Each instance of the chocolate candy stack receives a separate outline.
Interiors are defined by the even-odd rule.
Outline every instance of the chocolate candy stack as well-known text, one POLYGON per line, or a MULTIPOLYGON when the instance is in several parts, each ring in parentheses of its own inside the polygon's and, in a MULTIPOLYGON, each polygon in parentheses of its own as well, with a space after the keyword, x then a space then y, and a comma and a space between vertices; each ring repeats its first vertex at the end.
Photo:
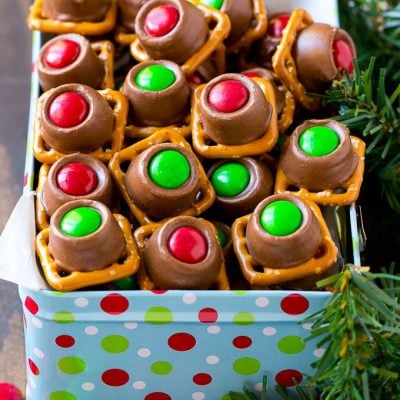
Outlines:
POLYGON ((54 289, 64 291, 100 285, 125 289, 209 289, 290 287, 295 282, 313 289, 313 282, 331 270, 337 259, 338 251, 318 205, 329 206, 348 205, 357 199, 362 181, 365 146, 342 125, 326 117, 318 99, 308 92, 322 93, 334 81, 353 69, 354 45, 348 34, 339 28, 314 22, 304 9, 270 17, 262 0, 151 0, 147 1, 129 0, 80 1, 36 0, 27 21, 31 28, 54 34, 42 47, 36 65, 43 93, 37 102, 33 152, 40 166, 37 191, 36 216, 38 231, 36 247, 46 279, 54 289))

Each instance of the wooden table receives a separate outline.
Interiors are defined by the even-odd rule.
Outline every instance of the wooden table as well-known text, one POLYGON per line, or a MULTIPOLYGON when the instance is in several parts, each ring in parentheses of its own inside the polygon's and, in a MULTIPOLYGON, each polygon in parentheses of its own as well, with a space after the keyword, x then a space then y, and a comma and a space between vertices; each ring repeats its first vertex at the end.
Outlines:
MULTIPOLYGON (((1 90, 0 107, 0 233, 21 193, 22 189, 28 119, 31 60, 31 33, 26 27, 25 22, 30 1, 26 0, 0 1, 0 84, 1 90)), ((18 295, 17 286, 0 280, 0 381, 12 382, 23 390, 25 385, 25 362, 21 305, 18 295)))

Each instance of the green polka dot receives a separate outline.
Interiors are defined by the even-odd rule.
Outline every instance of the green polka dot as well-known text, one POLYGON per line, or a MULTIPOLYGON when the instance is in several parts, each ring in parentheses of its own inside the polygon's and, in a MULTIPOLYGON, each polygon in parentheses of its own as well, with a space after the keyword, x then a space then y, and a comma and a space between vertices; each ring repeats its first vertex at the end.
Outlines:
POLYGON ((169 362, 163 361, 156 361, 158 362, 154 362, 151 366, 151 370, 154 374, 159 375, 167 375, 172 371, 173 367, 169 362))
POLYGON ((144 317, 144 321, 151 324, 160 325, 168 324, 173 322, 173 314, 171 310, 165 307, 160 306, 156 306, 156 307, 149 308, 146 312, 144 317))
POLYGON ((149 167, 149 174, 152 181, 159 186, 166 189, 175 189, 181 186, 189 179, 191 172, 190 164, 186 157, 181 152, 174 150, 165 150, 158 153, 150 160, 149 167))
POLYGON ((224 395, 223 395, 220 400, 232 400, 232 398, 230 394, 228 393, 224 395))
POLYGON ((140 70, 136 76, 135 81, 136 84, 139 88, 150 91, 160 91, 165 89, 171 86, 176 80, 174 72, 168 68, 162 65, 151 65, 140 70))
POLYGON ((290 201, 284 200, 279 200, 270 203, 263 209, 260 215, 260 222, 264 230, 270 234, 276 236, 286 236, 295 232, 301 225, 303 218, 302 213, 298 206, 290 201))
POLYGON ((221 228, 217 227, 217 234, 219 242, 221 246, 221 247, 225 247, 228 242, 227 236, 221 228))
POLYGON ((129 348, 129 340, 126 338, 122 336, 118 335, 109 335, 111 336, 104 337, 101 342, 101 346, 105 352, 116 354, 117 353, 121 353, 125 351, 129 348))
POLYGON ((304 340, 300 337, 296 336, 286 336, 279 340, 278 345, 279 350, 283 353, 288 354, 296 354, 302 352, 305 348, 305 344, 304 340))
POLYGON ((214 188, 217 195, 223 197, 233 197, 238 195, 244 191, 247 187, 249 183, 250 179, 250 174, 247 168, 243 165, 234 161, 229 163, 225 163, 216 168, 211 177, 211 182, 214 188))
POLYGON ((322 157, 327 155, 333 152, 339 145, 340 139, 336 131, 326 126, 314 126, 305 130, 299 137, 299 146, 304 153, 310 156, 315 157, 322 157))
POLYGON ((52 319, 55 322, 63 324, 66 324, 75 322, 75 317, 71 312, 65 311, 62 311, 55 313, 52 319))
POLYGON ((78 400, 74 395, 68 392, 64 391, 59 391, 55 392, 52 392, 49 397, 49 400, 78 400))
POLYGON ((233 318, 233 323, 239 325, 249 325, 254 323, 255 321, 254 317, 251 313, 247 312, 238 312, 233 318))
POLYGON ((86 368, 86 364, 85 363, 82 359, 78 357, 70 356, 71 357, 66 357, 59 360, 58 363, 58 368, 63 372, 66 374, 79 374, 83 372, 86 368))
POLYGON ((95 209, 91 207, 78 207, 68 211, 61 219, 60 224, 60 228, 62 232, 66 235, 76 237, 83 237, 91 234, 97 230, 101 226, 102 220, 101 214, 95 209))
POLYGON ((260 369, 260 363, 257 359, 250 357, 242 357, 244 358, 237 359, 233 364, 233 369, 237 374, 244 375, 253 375, 257 373, 260 369))
POLYGON ((215 9, 220 10, 224 2, 224 0, 201 0, 202 3, 207 5, 215 9))
POLYGON ((244 295, 249 291, 243 290, 232 290, 232 294, 233 293, 237 295, 244 295))

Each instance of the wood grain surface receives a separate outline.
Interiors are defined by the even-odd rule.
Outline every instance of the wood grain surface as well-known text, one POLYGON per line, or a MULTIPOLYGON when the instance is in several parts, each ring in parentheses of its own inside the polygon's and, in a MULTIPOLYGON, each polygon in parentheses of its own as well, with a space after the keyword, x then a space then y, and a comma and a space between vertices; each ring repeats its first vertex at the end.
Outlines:
MULTIPOLYGON (((22 191, 29 103, 31 60, 31 33, 25 26, 30 0, 2 0, 0 4, 0 129, 0 232, 2 231, 10 213, 15 205, 22 191)), ((25 359, 21 305, 18 295, 17 286, 0 280, 0 382, 5 381, 13 383, 23 390, 25 385, 25 359)))

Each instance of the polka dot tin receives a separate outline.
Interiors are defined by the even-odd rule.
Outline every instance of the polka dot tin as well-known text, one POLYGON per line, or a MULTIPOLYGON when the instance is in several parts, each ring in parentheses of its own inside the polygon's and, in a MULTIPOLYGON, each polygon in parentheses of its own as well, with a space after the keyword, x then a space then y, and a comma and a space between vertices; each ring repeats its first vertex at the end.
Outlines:
POLYGON ((261 291, 132 291, 109 292, 103 291, 62 293, 47 291, 36 292, 20 287, 20 294, 23 304, 25 326, 28 400, 85 400, 115 398, 153 400, 220 399, 230 390, 240 390, 244 383, 256 391, 261 389, 262 376, 266 374, 270 383, 268 398, 274 400, 278 398, 272 386, 279 384, 290 389, 296 381, 300 383, 312 370, 310 364, 322 355, 325 349, 317 347, 315 341, 304 341, 310 332, 311 325, 300 323, 306 316, 322 308, 330 294, 321 292, 261 291))

